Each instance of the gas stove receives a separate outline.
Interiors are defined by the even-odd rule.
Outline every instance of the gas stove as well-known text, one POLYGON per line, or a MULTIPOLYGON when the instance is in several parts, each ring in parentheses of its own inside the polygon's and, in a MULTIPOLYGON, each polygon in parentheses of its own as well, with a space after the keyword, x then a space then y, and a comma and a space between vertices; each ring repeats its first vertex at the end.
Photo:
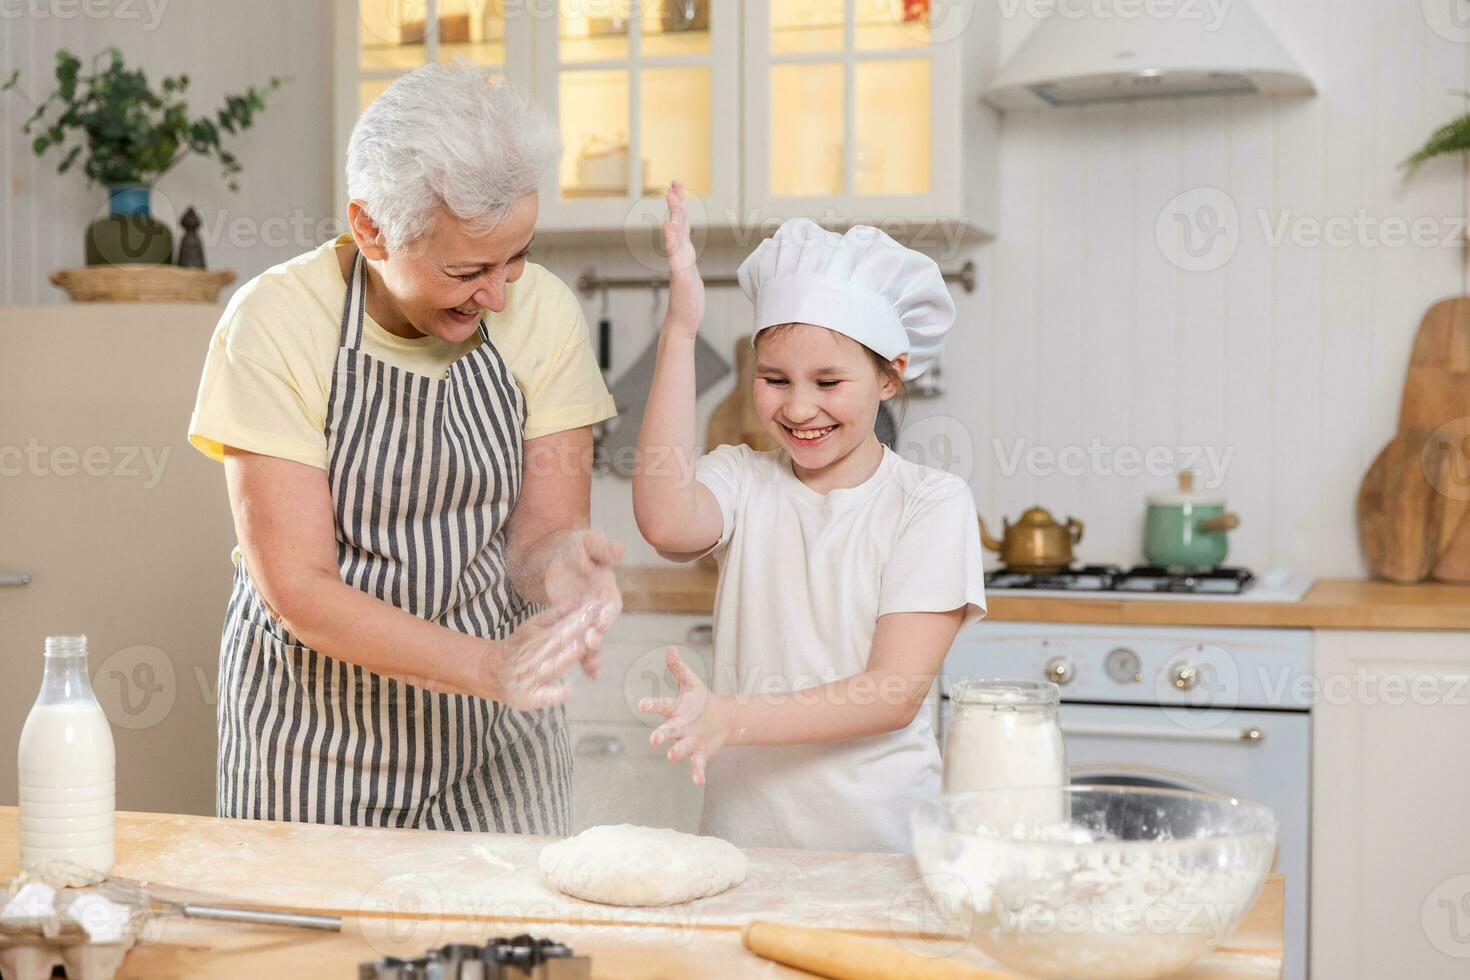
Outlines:
POLYGON ((1199 570, 1174 569, 1161 566, 1141 565, 1127 569, 1114 565, 1079 565, 1046 573, 1026 572, 1001 568, 985 573, 987 592, 1021 592, 1038 595, 1064 595, 1076 597, 1171 599, 1229 599, 1265 602, 1299 602, 1311 584, 1311 579, 1294 575, 1284 569, 1274 569, 1257 578, 1249 569, 1225 567, 1199 570))

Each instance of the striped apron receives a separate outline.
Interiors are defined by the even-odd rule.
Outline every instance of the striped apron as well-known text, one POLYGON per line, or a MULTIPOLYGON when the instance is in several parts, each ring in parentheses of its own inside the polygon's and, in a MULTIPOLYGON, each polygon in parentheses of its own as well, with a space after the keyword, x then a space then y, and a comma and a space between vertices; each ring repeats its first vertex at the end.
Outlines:
MULTIPOLYGON (((219 816, 341 824, 565 835, 571 824, 571 761, 562 706, 522 712, 487 699, 430 692, 317 652, 298 641, 271 615, 240 561, 222 633, 218 710, 217 809, 219 816)), ((481 345, 452 364, 443 379, 414 375, 362 353, 366 269, 359 253, 347 285, 326 426, 330 489, 336 513, 339 567, 344 582, 431 622, 471 635, 501 639, 538 608, 515 593, 508 576, 504 527, 521 488, 524 398, 481 321, 481 345)))

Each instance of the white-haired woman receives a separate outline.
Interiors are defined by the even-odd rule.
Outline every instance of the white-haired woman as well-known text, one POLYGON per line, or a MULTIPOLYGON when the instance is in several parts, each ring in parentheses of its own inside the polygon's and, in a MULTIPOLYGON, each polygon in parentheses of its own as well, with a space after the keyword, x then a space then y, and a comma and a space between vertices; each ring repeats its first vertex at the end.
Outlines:
POLYGON ((575 666, 595 675, 601 636, 622 608, 611 568, 622 548, 588 529, 591 425, 614 414, 579 307, 566 285, 528 259, 537 215, 537 185, 558 163, 562 144, 552 121, 516 90, 462 64, 425 66, 399 79, 364 112, 352 132, 347 161, 350 233, 263 273, 234 294, 212 339, 190 428, 191 443, 224 464, 238 538, 234 586, 223 629, 218 702, 217 811, 231 817, 547 834, 570 831, 570 768, 560 678, 575 666))

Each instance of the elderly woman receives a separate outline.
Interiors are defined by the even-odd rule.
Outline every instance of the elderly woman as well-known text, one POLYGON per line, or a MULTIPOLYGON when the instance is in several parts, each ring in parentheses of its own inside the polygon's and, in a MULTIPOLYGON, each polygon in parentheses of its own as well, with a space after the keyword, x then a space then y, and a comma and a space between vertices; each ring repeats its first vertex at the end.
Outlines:
POLYGON ((570 831, 570 761, 560 677, 575 666, 595 675, 601 636, 622 608, 611 568, 622 549, 588 528, 591 425, 614 414, 576 298, 555 276, 529 261, 538 209, 537 185, 556 167, 562 147, 553 123, 520 93, 467 65, 430 65, 402 77, 364 112, 352 132, 347 159, 350 233, 263 273, 235 293, 212 339, 190 428, 190 442, 224 466, 239 544, 223 632, 219 678, 217 808, 221 816, 545 834, 570 831))

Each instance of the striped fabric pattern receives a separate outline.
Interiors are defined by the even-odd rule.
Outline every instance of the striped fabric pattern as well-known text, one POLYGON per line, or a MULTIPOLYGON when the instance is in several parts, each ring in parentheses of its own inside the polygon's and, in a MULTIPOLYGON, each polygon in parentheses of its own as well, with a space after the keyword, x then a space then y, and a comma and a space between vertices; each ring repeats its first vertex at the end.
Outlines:
MULTIPOLYGON (((571 825, 571 757, 562 707, 527 712, 475 697, 432 693, 333 658, 305 646, 271 615, 242 562, 237 568, 222 637, 219 685, 217 809, 221 816, 344 824, 564 835, 571 825)), ((482 343, 437 379, 406 372, 362 353, 366 272, 358 255, 347 287, 327 424, 330 489, 336 512, 339 568, 344 582, 420 617, 469 635, 501 639, 537 610, 510 586, 503 530, 521 489, 525 399, 481 322, 482 343)))

